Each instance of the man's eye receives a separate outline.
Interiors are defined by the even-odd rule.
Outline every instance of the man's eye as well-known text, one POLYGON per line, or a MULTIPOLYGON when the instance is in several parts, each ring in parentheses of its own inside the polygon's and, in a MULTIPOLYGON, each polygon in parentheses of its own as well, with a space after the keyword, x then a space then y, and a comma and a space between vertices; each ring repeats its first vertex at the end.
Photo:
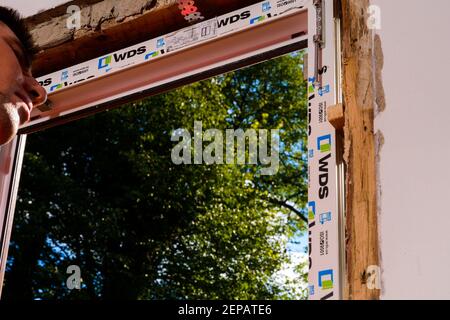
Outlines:
POLYGON ((27 60, 24 56, 22 52, 19 52, 17 49, 13 49, 13 51, 17 59, 21 66, 24 70, 28 70, 29 66, 29 64, 27 60))

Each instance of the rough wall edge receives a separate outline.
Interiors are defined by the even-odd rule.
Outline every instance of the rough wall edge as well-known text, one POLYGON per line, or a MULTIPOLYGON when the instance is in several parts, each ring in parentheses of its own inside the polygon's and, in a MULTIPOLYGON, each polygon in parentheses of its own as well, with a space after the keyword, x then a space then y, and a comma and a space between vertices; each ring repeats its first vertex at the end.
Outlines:
POLYGON ((141 16, 163 10, 177 4, 177 0, 144 0, 136 1, 126 0, 131 3, 128 7, 125 1, 121 4, 114 0, 105 0, 101 1, 92 1, 87 5, 81 1, 74 1, 36 15, 27 19, 37 51, 41 51, 58 46, 67 42, 91 35, 101 30, 112 28, 141 16), (65 11, 71 5, 76 5, 80 7, 81 23, 81 28, 77 30, 67 28, 66 23, 70 15, 65 11), (134 8, 130 8, 132 3, 134 8), (45 16, 49 19, 44 20, 45 16))
MULTIPOLYGON (((381 151, 383 147, 384 143, 384 136, 381 131, 377 131, 375 135, 376 159, 376 172, 377 194, 377 210, 378 226, 378 230, 381 230, 382 220, 383 219, 382 214, 382 210, 381 206, 383 194, 381 184, 380 166, 381 162, 381 151)), ((385 289, 383 278, 383 268, 382 270, 383 260, 382 251, 379 249, 378 256, 380 272, 376 280, 378 285, 380 289, 380 298, 383 296, 385 289)), ((382 246, 382 240, 380 231, 378 233, 378 242, 380 249, 382 246)))
POLYGON ((344 144, 345 148, 344 157, 347 165, 346 184, 347 193, 346 198, 346 259, 347 257, 345 299, 351 299, 372 300, 380 298, 380 289, 371 290, 368 286, 368 281, 372 281, 380 276, 367 273, 369 266, 380 266, 378 222, 379 209, 378 204, 377 165, 377 144, 374 131, 374 117, 377 104, 382 105, 384 100, 377 101, 377 92, 379 87, 376 80, 379 67, 374 58, 378 50, 374 50, 374 40, 372 32, 367 28, 369 0, 341 0, 342 18, 343 80, 343 86, 345 110, 344 144))
MULTIPOLYGON (((380 272, 377 279, 380 290, 380 298, 383 297, 385 290, 385 286, 383 274, 383 255, 381 250, 382 246, 381 228, 383 216, 382 215, 382 206, 383 196, 381 180, 381 153, 385 142, 385 138, 382 132, 378 130, 375 135, 376 157, 376 172, 377 194, 378 241, 379 249, 378 255, 380 272)), ((384 57, 381 37, 375 31, 372 31, 373 37, 373 52, 372 56, 374 73, 373 76, 375 100, 374 98, 375 108, 374 112, 375 114, 375 118, 386 109, 386 101, 384 87, 382 77, 382 71, 384 67, 384 57)))

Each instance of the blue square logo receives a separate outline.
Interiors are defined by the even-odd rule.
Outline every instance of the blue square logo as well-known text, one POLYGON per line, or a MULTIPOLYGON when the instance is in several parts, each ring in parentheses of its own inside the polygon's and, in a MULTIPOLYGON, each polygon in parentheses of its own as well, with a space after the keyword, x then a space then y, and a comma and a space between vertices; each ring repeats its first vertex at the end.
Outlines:
POLYGON ((328 213, 324 213, 320 214, 319 219, 321 224, 323 225, 327 222, 329 222, 333 219, 332 218, 331 212, 326 212, 328 213))
POLYGON ((325 135, 317 138, 317 149, 322 153, 330 152, 331 150, 331 135, 325 135))
POLYGON ((319 94, 321 97, 328 93, 330 93, 330 86, 328 85, 325 86, 319 89, 319 94))
POLYGON ((262 4, 262 8, 263 12, 265 12, 271 10, 271 6, 270 2, 266 2, 262 4))
POLYGON ((69 77, 69 72, 68 70, 64 70, 61 75, 61 81, 64 81, 68 79, 69 77))
POLYGON ((332 271, 331 269, 329 270, 320 271, 318 274, 318 283, 319 287, 323 290, 326 290, 333 289, 334 285, 333 269, 332 271))
POLYGON ((157 40, 157 47, 158 49, 165 46, 165 42, 164 38, 161 38, 157 40))

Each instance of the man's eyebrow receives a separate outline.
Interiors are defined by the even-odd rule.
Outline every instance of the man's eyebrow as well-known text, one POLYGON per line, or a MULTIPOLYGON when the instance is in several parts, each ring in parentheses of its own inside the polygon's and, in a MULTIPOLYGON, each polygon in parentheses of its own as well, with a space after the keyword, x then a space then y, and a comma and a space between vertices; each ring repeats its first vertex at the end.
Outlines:
POLYGON ((28 70, 31 66, 31 62, 27 55, 26 56, 26 51, 23 45, 17 38, 13 37, 7 37, 7 42, 10 46, 16 55, 21 65, 28 70))

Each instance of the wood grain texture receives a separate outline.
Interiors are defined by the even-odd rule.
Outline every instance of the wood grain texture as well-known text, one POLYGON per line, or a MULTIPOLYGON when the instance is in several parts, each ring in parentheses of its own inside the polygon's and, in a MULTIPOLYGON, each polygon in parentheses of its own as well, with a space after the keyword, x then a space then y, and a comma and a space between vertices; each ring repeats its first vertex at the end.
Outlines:
POLYGON ((336 104, 338 105, 329 106, 327 109, 327 118, 330 123, 335 127, 335 129, 339 131, 342 130, 345 124, 344 113, 343 104, 336 104))
POLYGON ((369 266, 379 266, 379 246, 378 241, 376 175, 376 157, 374 133, 374 103, 372 57, 372 35, 366 24, 367 18, 366 14, 369 0, 341 0, 342 20, 343 76, 343 81, 345 124, 344 129, 345 143, 345 151, 344 158, 347 164, 346 189, 346 220, 346 285, 343 297, 347 299, 364 300, 380 299, 380 290, 369 290, 366 285, 368 276, 366 271, 369 266))

